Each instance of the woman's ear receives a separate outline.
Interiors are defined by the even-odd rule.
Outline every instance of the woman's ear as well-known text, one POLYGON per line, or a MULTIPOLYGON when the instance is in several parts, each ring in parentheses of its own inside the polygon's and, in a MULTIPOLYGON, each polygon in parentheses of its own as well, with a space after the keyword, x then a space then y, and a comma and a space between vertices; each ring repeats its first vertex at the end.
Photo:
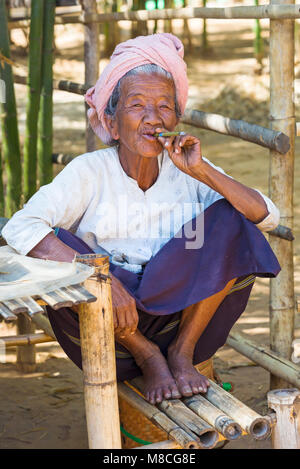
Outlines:
POLYGON ((112 139, 117 140, 119 139, 119 137, 116 119, 114 117, 107 114, 104 114, 104 117, 103 117, 108 130, 112 138, 112 139))

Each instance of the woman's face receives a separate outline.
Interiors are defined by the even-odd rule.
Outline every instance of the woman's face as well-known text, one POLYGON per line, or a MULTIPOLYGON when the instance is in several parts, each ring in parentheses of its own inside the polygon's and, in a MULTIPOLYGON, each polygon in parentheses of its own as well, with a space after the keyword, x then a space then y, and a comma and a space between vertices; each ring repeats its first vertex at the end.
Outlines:
POLYGON ((112 137, 116 140, 119 140, 119 152, 126 156, 137 155, 144 157, 156 157, 161 153, 162 147, 157 138, 153 136, 156 128, 164 128, 170 131, 174 129, 178 121, 175 110, 175 90, 173 82, 165 77, 155 74, 150 75, 146 74, 141 74, 128 77, 122 82, 121 89, 121 95, 118 104, 115 119, 112 120, 110 125, 112 137))

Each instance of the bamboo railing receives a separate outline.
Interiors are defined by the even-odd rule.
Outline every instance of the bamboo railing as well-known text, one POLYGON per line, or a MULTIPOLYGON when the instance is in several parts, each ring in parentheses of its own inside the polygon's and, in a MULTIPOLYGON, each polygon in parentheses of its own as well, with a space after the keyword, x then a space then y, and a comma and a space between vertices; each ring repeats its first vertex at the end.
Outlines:
MULTIPOLYGON (((77 15, 56 17, 55 24, 90 23, 94 22, 99 23, 125 21, 137 21, 179 19, 192 19, 196 18, 217 19, 260 19, 264 18, 275 19, 293 19, 300 18, 300 7, 290 3, 288 4, 278 4, 254 6, 215 7, 217 8, 207 7, 190 7, 175 9, 169 9, 146 11, 148 10, 131 11, 111 13, 92 14, 88 13, 77 15)), ((10 28, 16 28, 25 27, 29 24, 27 20, 10 20, 10 28)))

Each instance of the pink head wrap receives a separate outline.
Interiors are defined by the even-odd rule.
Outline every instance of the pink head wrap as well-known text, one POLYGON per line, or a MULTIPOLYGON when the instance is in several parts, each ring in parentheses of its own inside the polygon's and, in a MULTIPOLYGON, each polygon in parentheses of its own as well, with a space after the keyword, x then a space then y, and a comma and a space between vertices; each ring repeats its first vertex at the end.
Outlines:
POLYGON ((117 45, 112 55, 109 63, 105 68, 95 86, 89 89, 84 97, 90 108, 88 111, 88 116, 90 124, 97 136, 106 144, 110 142, 111 138, 103 118, 105 109, 108 101, 119 79, 132 69, 139 66, 153 63, 161 67, 171 74, 173 78, 176 90, 176 94, 181 113, 183 113, 186 105, 188 94, 188 83, 186 71, 186 64, 183 59, 184 53, 184 48, 182 42, 176 37, 169 33, 160 33, 152 35, 138 37, 117 45))

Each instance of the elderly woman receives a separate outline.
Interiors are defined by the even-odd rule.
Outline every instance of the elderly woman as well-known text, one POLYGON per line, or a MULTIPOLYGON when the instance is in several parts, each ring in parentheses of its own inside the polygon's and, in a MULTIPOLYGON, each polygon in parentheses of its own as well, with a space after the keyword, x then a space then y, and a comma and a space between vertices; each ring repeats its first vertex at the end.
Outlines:
MULTIPOLYGON (((281 269, 262 232, 275 228, 279 221, 279 213, 272 201, 259 192, 236 181, 202 156, 199 138, 188 134, 161 136, 156 134, 174 131, 186 106, 188 86, 182 43, 172 34, 157 34, 128 41, 117 46, 109 63, 95 86, 85 96, 90 106, 89 119, 95 133, 110 147, 77 157, 48 185, 41 188, 19 212, 14 215, 2 232, 7 242, 20 253, 39 258, 72 262, 78 253, 106 253, 110 258, 118 379, 125 381, 143 373, 145 397, 152 403, 206 391, 209 382, 192 366, 211 357, 225 342, 231 328, 245 308, 256 276, 275 277, 281 269)), ((74 310, 66 308, 56 311, 48 309, 49 318, 57 338, 67 355, 80 367, 81 363, 78 317, 74 310)))

